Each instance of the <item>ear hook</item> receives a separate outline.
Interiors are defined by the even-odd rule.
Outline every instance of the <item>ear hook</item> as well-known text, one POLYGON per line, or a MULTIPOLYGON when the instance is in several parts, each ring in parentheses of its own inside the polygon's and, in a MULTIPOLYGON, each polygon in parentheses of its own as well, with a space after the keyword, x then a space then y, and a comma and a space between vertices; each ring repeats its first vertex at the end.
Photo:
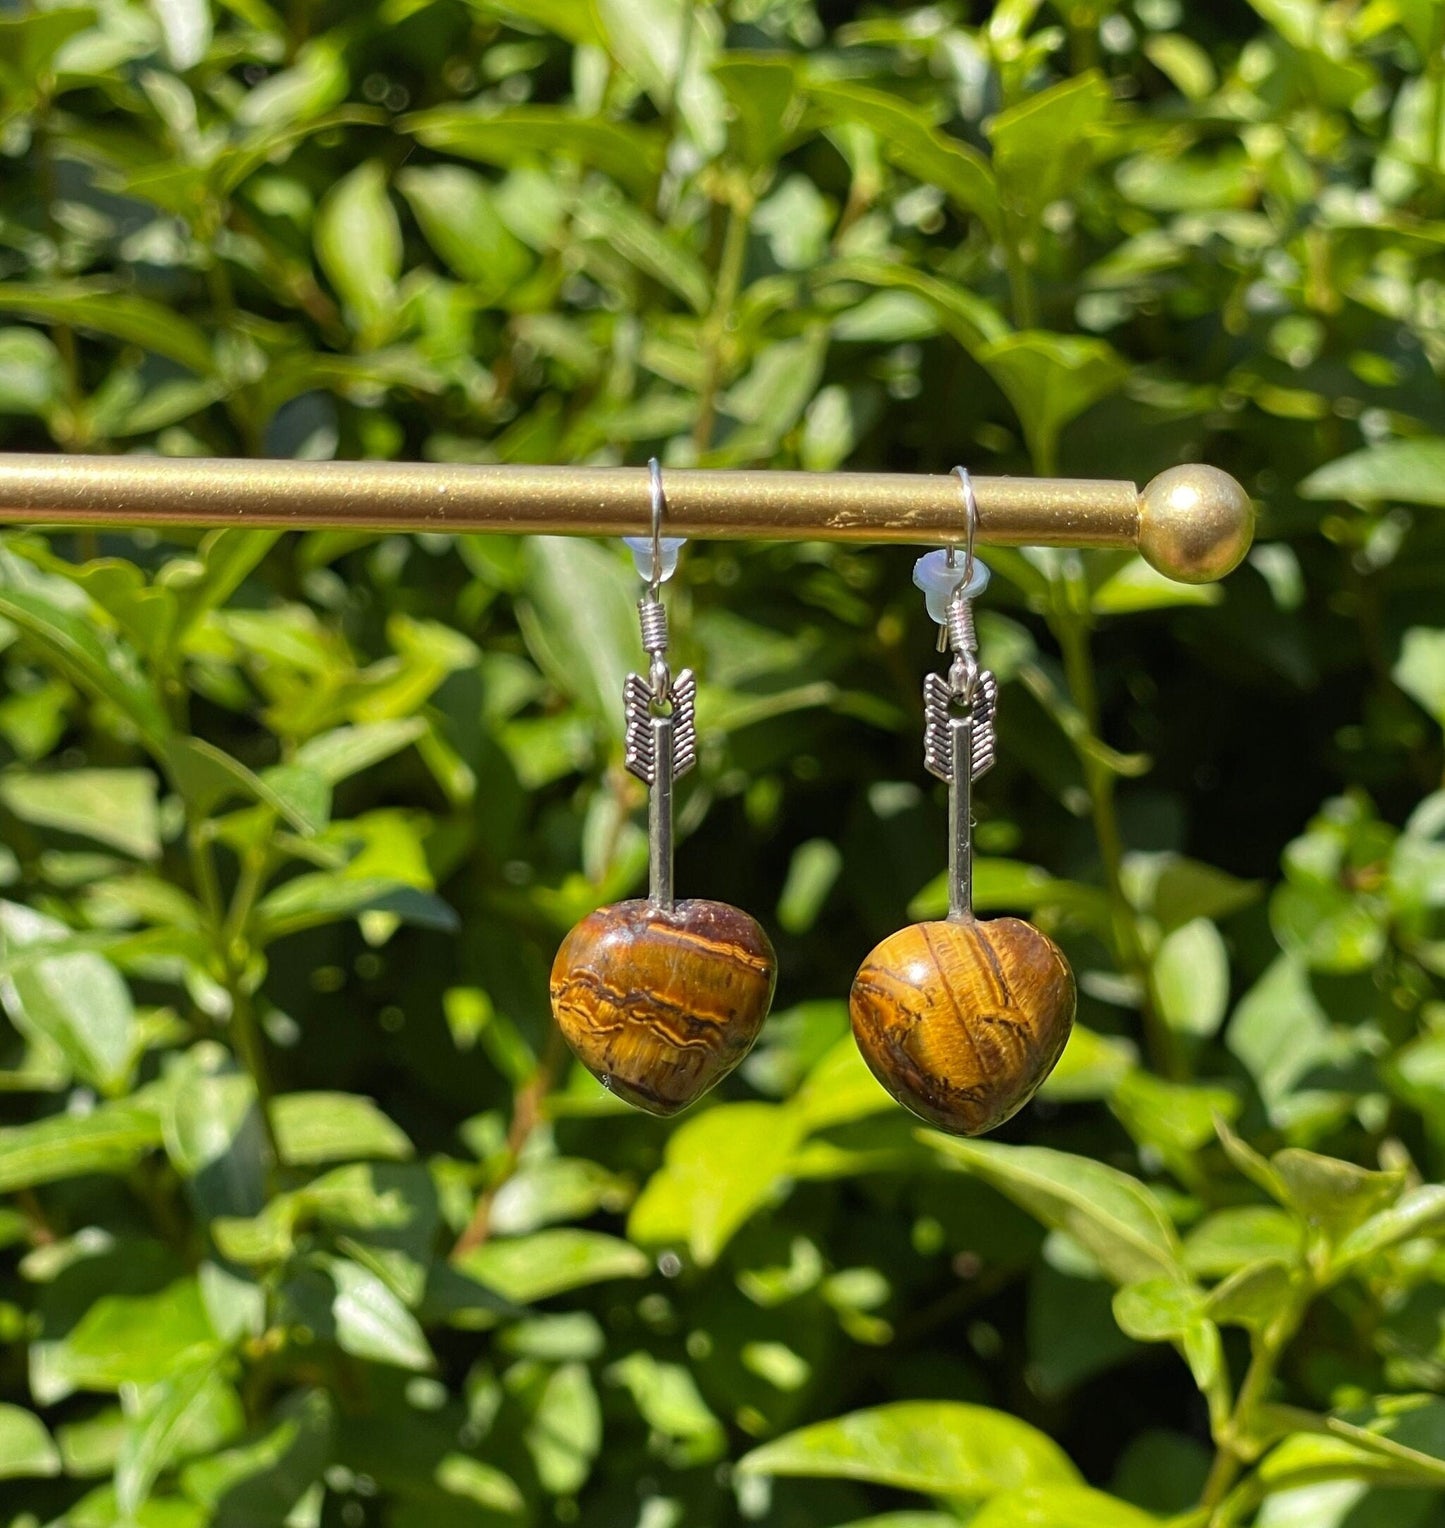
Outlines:
POLYGON ((660 585, 674 574, 677 564, 679 551, 687 538, 664 536, 663 528, 667 505, 660 463, 655 457, 649 460, 650 530, 648 536, 629 536, 621 538, 632 552, 638 575, 647 585, 649 602, 656 603, 659 599, 660 585))
POLYGON ((956 543, 926 554, 915 565, 913 581, 925 594, 929 617, 939 625, 939 651, 945 651, 950 642, 948 629, 951 607, 959 600, 968 601, 982 594, 987 587, 990 575, 987 566, 974 555, 979 510, 970 476, 966 468, 959 466, 952 469, 960 484, 966 515, 963 567, 958 567, 956 543))
POLYGON ((662 526, 666 505, 666 499, 659 460, 654 456, 649 461, 651 524, 651 565, 649 583, 649 595, 654 601, 658 598, 662 577, 662 526))
POLYGON ((976 497, 968 470, 960 464, 952 468, 952 474, 958 478, 963 494, 966 512, 965 553, 965 562, 960 584, 965 586, 972 580, 974 569, 974 546, 977 526, 978 512, 976 497))

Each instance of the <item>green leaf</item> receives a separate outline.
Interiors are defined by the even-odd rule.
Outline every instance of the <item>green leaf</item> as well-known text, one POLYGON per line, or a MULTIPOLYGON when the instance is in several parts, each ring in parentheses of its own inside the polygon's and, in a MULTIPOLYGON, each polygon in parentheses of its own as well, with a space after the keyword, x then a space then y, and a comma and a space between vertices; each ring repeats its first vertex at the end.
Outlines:
POLYGON ((295 1166, 360 1159, 408 1160, 414 1150, 405 1133, 368 1098, 340 1092, 299 1092, 279 1096, 272 1101, 272 1119, 282 1157, 288 1165, 295 1166))
POLYGON ((399 1233, 387 1239, 395 1243, 405 1231, 410 1245, 429 1237, 428 1186, 420 1187, 414 1176, 426 1170, 416 1167, 391 1168, 355 1162, 323 1174, 302 1187, 270 1198, 258 1212, 247 1217, 224 1215, 214 1221, 211 1228, 220 1252, 231 1261, 252 1266, 284 1261, 292 1252, 299 1229, 317 1223, 336 1230, 399 1233))
POLYGON ((607 38, 594 5, 588 3, 578 4, 576 0, 468 0, 474 9, 515 26, 520 21, 527 30, 542 29, 581 47, 589 47, 606 50, 607 38))
POLYGON ((303 835, 311 836, 325 826, 329 810, 329 792, 324 791, 328 810, 317 812, 317 790, 295 789, 295 777, 280 776, 281 789, 271 770, 265 778, 256 774, 239 761, 203 739, 186 737, 171 739, 164 754, 165 768, 196 816, 204 818, 213 814, 223 803, 239 797, 268 806, 303 835))
POLYGON ((1224 943, 1214 923, 1198 917, 1174 930, 1162 941, 1151 966, 1151 980, 1157 1011, 1174 1032, 1198 1039, 1213 1037, 1223 1021, 1229 997, 1229 962, 1224 943))
POLYGON ((602 1412, 587 1367, 579 1362, 560 1365, 539 1385, 532 1416, 523 1437, 543 1489, 553 1496, 573 1496, 585 1485, 602 1443, 602 1412))
POLYGON ((27 414, 45 416, 63 395, 64 371, 59 351, 49 337, 37 330, 19 327, 0 328, 0 414, 27 414))
POLYGON ((698 315, 707 312, 712 299, 712 285, 707 272, 695 255, 614 190, 601 189, 580 202, 574 215, 577 229, 584 237, 599 240, 640 270, 674 292, 698 315))
POLYGON ((1137 1142, 1157 1148, 1166 1160, 1187 1176, 1190 1166, 1188 1159, 1215 1136, 1215 1118, 1233 1119, 1240 1110, 1240 1098, 1226 1089, 1196 1084, 1171 1083, 1143 1070, 1133 1070, 1121 1079, 1111 1098, 1111 1108, 1137 1142))
POLYGON ((1090 608, 1098 615, 1121 615, 1186 606, 1213 606, 1224 600, 1225 592, 1220 584, 1184 584, 1159 573, 1140 557, 1132 557, 1090 594, 1090 608))
POLYGON ((450 1495, 459 1497, 477 1506, 516 1520, 525 1520, 526 1502, 517 1484, 501 1470, 462 1453, 453 1453, 445 1456, 438 1465, 435 1474, 436 1484, 450 1495))
POLYGON ((1218 1324, 1242 1326, 1262 1333, 1292 1308, 1299 1279, 1297 1264, 1267 1258, 1239 1268, 1210 1292, 1206 1307, 1209 1316, 1218 1324))
POLYGON ((534 261, 526 246, 510 231, 501 215, 491 186, 478 174, 458 165, 440 165, 406 168, 396 178, 397 187, 406 198, 428 242, 456 274, 473 286, 484 305, 498 300, 529 273, 534 261))
POLYGON ((516 1304, 529 1304, 571 1290, 618 1278, 642 1278, 651 1270, 648 1259, 635 1246, 599 1232, 554 1228, 516 1239, 492 1239, 462 1257, 456 1264, 462 1272, 516 1304))
POLYGON ((1366 504, 1397 502, 1445 508, 1445 438, 1420 437, 1386 442, 1343 456, 1315 470, 1298 485, 1298 494, 1307 499, 1344 499, 1366 504))
POLYGON ((153 1110, 135 1105, 115 1103, 102 1106, 87 1115, 56 1115, 25 1125, 0 1130, 0 1192, 8 1192, 91 1173, 123 1174, 163 1142, 160 1122, 153 1110))
POLYGON ((1404 633, 1399 656, 1392 670, 1392 676, 1399 687, 1419 703, 1441 726, 1445 728, 1445 631, 1413 626, 1404 633))
POLYGON ((492 1199, 488 1224, 496 1236, 529 1234, 555 1222, 584 1219, 604 1208, 615 1211, 625 1206, 632 1194, 626 1182, 598 1163, 581 1158, 556 1157, 522 1165, 500 1185, 492 1199))
POLYGON ((539 161, 545 163, 561 159, 600 169, 640 198, 647 198, 663 166, 663 141, 656 131, 634 125, 574 116, 547 106, 515 106, 499 111, 488 107, 444 106, 403 117, 399 126, 426 146, 466 158, 507 166, 539 161))
MULTIPOLYGON (((1006 320, 987 300, 961 286, 916 270, 904 264, 876 258, 856 257, 827 264, 818 273, 818 280, 856 281, 880 288, 910 293, 923 301, 939 323, 970 353, 1005 337, 1009 331, 1006 320)), ((845 326, 841 337, 850 337, 850 328, 857 313, 857 306, 851 304, 840 313, 838 324, 845 326)))
POLYGON ((386 913, 402 923, 454 933, 460 925, 456 914, 440 897, 390 877, 317 872, 294 877, 266 895, 255 909, 255 937, 262 945, 301 931, 371 913, 386 913))
POLYGON ((1388 943, 1384 906, 1379 900, 1355 895, 1344 886, 1317 880, 1289 882, 1277 887, 1270 900, 1270 923, 1283 949, 1303 960, 1310 969, 1335 974, 1345 974, 1370 969, 1383 955, 1388 943))
POLYGON ((712 73, 720 84, 732 114, 730 135, 741 159, 753 168, 772 169, 797 129, 803 115, 794 58, 786 53, 751 53, 732 51, 713 62, 712 73))
POLYGON ((60 1453, 42 1421, 31 1412, 12 1404, 0 1403, 0 1480, 58 1475, 61 1471, 60 1453))
POLYGON ((115 642, 104 641, 93 624, 34 591, 12 587, 0 588, 0 616, 16 624, 47 663, 81 688, 116 707, 135 726, 143 742, 157 756, 162 755, 173 730, 154 686, 143 676, 133 654, 115 642))
POLYGON ((1408 1190, 1392 1205, 1374 1214, 1353 1228, 1336 1247, 1331 1263, 1332 1273, 1338 1274, 1380 1252, 1416 1237, 1438 1237, 1445 1232, 1445 1184, 1423 1184, 1408 1190))
POLYGON ((993 165, 1004 204, 1033 218, 1047 205, 1075 190, 1092 162, 1096 142, 1110 114, 1112 98, 1108 83, 1098 72, 1091 71, 1032 94, 994 117, 988 129, 993 148, 993 165))
POLYGON ((722 91, 709 71, 723 34, 711 12, 693 10, 687 0, 590 0, 606 39, 606 50, 625 73, 645 89, 659 110, 673 113, 703 160, 712 159, 724 146, 722 91))
POLYGON ((1076 1022, 1059 1061, 1042 1086, 1040 1095, 1060 1101, 1071 1101, 1109 1098, 1133 1069, 1137 1059, 1137 1053, 1131 1043, 1118 1037, 1102 1035, 1076 1022))
MULTIPOLYGON (((1101 894, 1094 888, 1053 877, 1042 868, 1016 860, 979 856, 974 861, 974 907, 979 912, 1026 912, 1034 917, 1040 908, 1056 908, 1088 918, 1103 908, 1101 894)), ((920 920, 944 916, 949 904, 946 870, 921 890, 908 905, 909 917, 920 920)))
POLYGON ((42 1404, 51 1404, 78 1390, 118 1391, 125 1385, 150 1385, 169 1379, 185 1366, 202 1363, 220 1353, 220 1344, 210 1323, 195 1278, 184 1278, 151 1295, 104 1295, 93 1303, 71 1330, 59 1339, 38 1343, 32 1350, 32 1389, 42 1404))
POLYGON ((1323 1232, 1332 1242, 1336 1243, 1398 1198, 1404 1183, 1404 1171, 1375 1172, 1345 1161, 1296 1148, 1286 1148, 1269 1159, 1282 1184, 1287 1205, 1297 1211, 1307 1223, 1323 1232))
POLYGON ((178 642, 205 613, 223 605, 267 554, 281 534, 279 530, 265 529, 224 528, 209 533, 200 543, 197 560, 168 568, 161 575, 167 589, 175 595, 177 603, 175 637, 178 642))
POLYGON ((196 1047, 169 1068, 161 1118, 165 1145, 172 1167, 191 1183, 192 1191, 207 1220, 217 1215, 249 1216, 258 1212, 265 1200, 266 1145, 255 1087, 249 1075, 234 1068, 225 1052, 213 1044, 196 1047))
POLYGON ((822 1130, 892 1110, 896 1106, 863 1060, 850 1034, 835 1043, 814 1065, 789 1107, 797 1115, 803 1132, 822 1130))
POLYGON ((337 1290, 332 1307, 338 1345, 352 1356, 422 1373, 434 1369, 437 1364, 419 1323, 387 1285, 371 1271, 350 1259, 328 1258, 327 1266, 337 1290))
POLYGON ((979 151, 940 132, 923 113, 899 97, 852 82, 814 81, 807 85, 808 98, 828 123, 855 123, 876 134, 884 156, 912 177, 941 191, 962 211, 976 215, 995 237, 1000 230, 1000 209, 993 173, 979 151))
POLYGON ((115 1467, 115 1493, 120 1512, 132 1518, 147 1500, 157 1477, 174 1459, 188 1431, 204 1425, 217 1404, 216 1359, 209 1357, 164 1379, 147 1393, 141 1414, 127 1430, 115 1467))
POLYGON ((1143 44, 1143 52, 1152 64, 1168 77, 1185 98, 1192 102, 1203 101, 1216 88, 1217 78, 1209 52, 1192 39, 1178 33, 1163 33, 1149 37, 1143 44))
POLYGON ((705 1267, 714 1262, 733 1235, 751 1215, 773 1197, 784 1176, 803 1127, 799 1117, 784 1107, 761 1103, 720 1104, 680 1126, 668 1140, 663 1167, 649 1180, 633 1207, 628 1224, 629 1237, 648 1246, 685 1243, 695 1261, 705 1267))
POLYGON ((957 1516, 924 1511, 901 1511, 855 1520, 841 1526, 841 1528, 957 1528, 957 1516))
POLYGON ((151 0, 152 7, 160 23, 167 61, 173 69, 182 72, 190 69, 205 57, 212 38, 212 22, 208 0, 151 0))
POLYGON ((74 769, 42 774, 13 774, 0 778, 0 801, 18 817, 27 822, 93 839, 141 859, 157 859, 161 851, 155 775, 144 769, 74 769))
POLYGON ((408 717, 352 726, 343 726, 310 739, 297 750, 294 762, 333 786, 360 773, 400 751, 424 735, 428 729, 424 717, 408 717))
POLYGON ((208 375, 214 370, 210 344, 203 330, 174 310, 105 281, 0 283, 0 312, 19 313, 40 322, 67 326, 115 338, 176 362, 199 375, 208 375))
POLYGON ((1071 1462, 1053 1440, 1015 1417, 981 1406, 962 1403, 917 1401, 888 1404, 808 1426, 767 1443, 744 1456, 737 1466, 742 1474, 818 1477, 858 1480, 935 1495, 977 1500, 1023 1485, 1077 1485, 1080 1479, 1071 1462))
POLYGON ((1244 1176, 1281 1204, 1289 1202, 1286 1184, 1270 1161, 1264 1157, 1233 1131, 1227 1121, 1222 1118, 1215 1118, 1216 1132, 1231 1164, 1244 1176))
POLYGON ((525 605, 518 612, 529 647, 554 684, 620 740, 623 731, 622 692, 627 674, 639 664, 641 655, 637 625, 635 575, 627 564, 590 543, 573 538, 533 537, 527 541, 525 557, 525 605))
POLYGON ((1008 1491, 993 1497, 970 1521, 970 1528, 1161 1528, 1162 1520, 1114 1496, 1084 1486, 1048 1486, 1008 1491))
POLYGON ((1129 373, 1125 362, 1111 346, 1096 338, 1024 330, 980 348, 975 355, 1012 404, 1025 433, 1033 459, 1040 471, 1054 471, 1058 438, 1064 427, 1098 401, 1116 391, 1129 373))
POLYGON ((843 868, 842 853, 830 839, 817 838, 804 841, 793 853, 779 898, 777 913, 778 924, 789 934, 798 935, 808 932, 814 925, 843 868))
MULTIPOLYGON (((0 1000, 14 1025, 29 1037, 55 1045, 78 1076, 108 1095, 124 1090, 141 1043, 129 989, 114 967, 101 954, 81 952, 54 956, 11 968, 0 980, 0 1000)), ((66 940, 72 932, 64 925, 16 902, 0 902, 0 957, 9 957, 19 950, 66 940)))
POLYGON ((665 1455, 671 1468, 687 1468, 711 1462, 726 1452, 727 1440, 724 1428, 704 1400, 691 1373, 683 1365, 659 1362, 650 1352, 638 1350, 608 1367, 607 1377, 627 1389, 648 1427, 676 1443, 665 1455))
POLYGON ((1143 1183, 1104 1163, 1043 1147, 1014 1146, 951 1138, 935 1132, 922 1132, 919 1137, 949 1165, 980 1177, 1051 1229, 1065 1232, 1090 1253, 1109 1277, 1121 1285, 1159 1277, 1177 1280, 1183 1277, 1180 1245, 1171 1220, 1143 1183))
POLYGON ((1180 1340, 1199 1320, 1203 1312, 1205 1296, 1203 1291, 1186 1282, 1168 1278, 1159 1278, 1128 1285, 1117 1290, 1113 1298, 1113 1310, 1116 1321, 1124 1333, 1137 1341, 1155 1342, 1180 1340))
POLYGON ((1254 903, 1261 893, 1258 883, 1240 880, 1210 866, 1174 853, 1134 853, 1125 856, 1122 879, 1130 901, 1138 910, 1152 916, 1166 935, 1197 917, 1218 921, 1254 903))
POLYGON ((181 1475, 186 1495, 210 1509, 213 1523, 233 1514, 236 1523, 283 1523, 334 1457, 335 1407, 329 1395, 321 1389, 294 1389, 266 1419, 254 1440, 187 1464, 181 1475))
MULTIPOLYGON (((327 34, 312 39, 295 50, 293 66, 274 72, 250 89, 235 108, 236 123, 259 130, 246 137, 246 147, 267 155, 291 140, 278 130, 317 119, 346 96, 348 79, 342 46, 334 36, 327 34)), ((247 158, 242 154, 240 169, 248 168, 247 158)))
POLYGON ((1246 1067, 1274 1119, 1283 1117, 1296 1087, 1317 1067, 1337 1057, 1338 1047, 1325 1014, 1315 996, 1302 962, 1293 955, 1281 955, 1237 1005, 1226 1032, 1226 1046, 1246 1067))
POLYGON ((1196 1276, 1215 1277, 1231 1274, 1251 1263, 1264 1259, 1272 1259, 1290 1264, 1298 1263, 1302 1250, 1302 1227, 1295 1218, 1282 1209, 1266 1205, 1248 1205, 1226 1208, 1210 1214, 1190 1231, 1184 1242, 1184 1262, 1188 1271, 1196 1276))
POLYGON ((322 200, 316 214, 315 241, 318 258, 331 283, 362 330, 363 342, 384 337, 393 327, 397 312, 395 286, 402 269, 401 230, 387 190, 386 173, 379 161, 366 161, 334 185, 322 200))

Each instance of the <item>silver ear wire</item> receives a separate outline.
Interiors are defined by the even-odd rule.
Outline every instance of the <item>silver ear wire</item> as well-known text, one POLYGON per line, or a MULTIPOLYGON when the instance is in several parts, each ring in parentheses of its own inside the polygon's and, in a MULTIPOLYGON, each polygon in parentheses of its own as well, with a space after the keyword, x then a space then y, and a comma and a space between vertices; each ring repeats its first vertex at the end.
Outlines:
POLYGON ((648 591, 652 600, 658 600, 663 574, 662 526, 666 508, 666 501, 660 464, 656 457, 651 457, 649 462, 651 525, 651 566, 648 591))
POLYGON ((977 530, 978 510, 976 497, 968 470, 960 464, 951 469, 960 482, 965 506, 965 562, 960 578, 960 585, 967 585, 972 578, 974 569, 974 548, 977 530))
POLYGON ((939 649, 954 654, 947 673, 930 673, 924 681, 924 760, 926 769, 949 785, 949 918, 972 918, 971 784, 991 767, 996 757, 997 679, 979 665, 972 599, 986 588, 989 572, 974 554, 977 526, 977 504, 969 474, 962 466, 955 468, 965 503, 964 566, 958 568, 955 545, 923 557, 915 567, 914 582, 928 594, 929 613, 939 624, 939 649))

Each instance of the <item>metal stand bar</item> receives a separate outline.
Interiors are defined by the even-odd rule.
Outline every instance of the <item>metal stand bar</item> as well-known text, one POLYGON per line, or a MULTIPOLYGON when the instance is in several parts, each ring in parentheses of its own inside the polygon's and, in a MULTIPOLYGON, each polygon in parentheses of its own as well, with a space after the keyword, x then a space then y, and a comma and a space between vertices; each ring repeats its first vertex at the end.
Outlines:
MULTIPOLYGON (((357 530, 566 534, 608 537, 649 532, 650 478, 645 468, 515 466, 0 454, 0 523, 111 526, 342 528, 357 530)), ((1170 468, 1141 493, 1128 481, 974 477, 978 544, 1138 549, 1161 573, 1195 583, 1221 577, 1243 557, 1251 536, 1251 503, 1236 481, 1211 467, 1170 468)), ((953 475, 666 469, 667 533, 701 539, 814 540, 927 544, 962 540, 967 520, 958 481, 953 475)))

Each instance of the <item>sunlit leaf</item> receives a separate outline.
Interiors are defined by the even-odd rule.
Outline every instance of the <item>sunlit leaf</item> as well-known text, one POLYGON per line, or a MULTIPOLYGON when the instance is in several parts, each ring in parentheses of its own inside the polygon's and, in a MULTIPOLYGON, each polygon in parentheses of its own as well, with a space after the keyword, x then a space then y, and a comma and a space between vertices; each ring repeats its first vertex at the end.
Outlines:
POLYGON ((1127 1283, 1158 1277, 1177 1279, 1182 1273, 1180 1244, 1168 1216, 1144 1184, 1117 1169, 1091 1159, 1046 1148, 957 1139, 928 1131, 922 1137, 947 1164, 976 1175, 1009 1197, 1051 1229, 1063 1230, 1089 1252, 1116 1282, 1127 1283))
POLYGON ((743 1473, 782 1476, 817 1476, 865 1481, 942 1496, 979 1499, 1019 1485, 1076 1484, 1079 1476, 1067 1457, 1050 1438, 1016 1418, 986 1407, 941 1401, 893 1403, 818 1423, 774 1440, 745 1455, 738 1467, 743 1473))
POLYGON ((0 778, 0 801, 24 821, 93 839, 139 858, 155 859, 161 851, 155 776, 148 770, 77 769, 43 774, 15 774, 0 778))
POLYGON ((737 1229, 776 1193, 802 1128, 800 1117, 781 1107, 759 1103, 718 1105, 681 1126, 669 1139, 663 1167, 646 1183, 629 1216, 629 1236, 646 1245, 684 1244, 698 1264, 712 1264, 737 1229))
POLYGON ((569 1290, 615 1279, 643 1278, 649 1270, 649 1260, 636 1248, 619 1239, 593 1231, 554 1229, 515 1239, 492 1239, 462 1258, 458 1266, 471 1277, 511 1301, 524 1305, 569 1290))
POLYGON ((61 1472, 61 1455, 41 1419, 18 1405, 0 1404, 0 1479, 52 1476, 61 1472))

